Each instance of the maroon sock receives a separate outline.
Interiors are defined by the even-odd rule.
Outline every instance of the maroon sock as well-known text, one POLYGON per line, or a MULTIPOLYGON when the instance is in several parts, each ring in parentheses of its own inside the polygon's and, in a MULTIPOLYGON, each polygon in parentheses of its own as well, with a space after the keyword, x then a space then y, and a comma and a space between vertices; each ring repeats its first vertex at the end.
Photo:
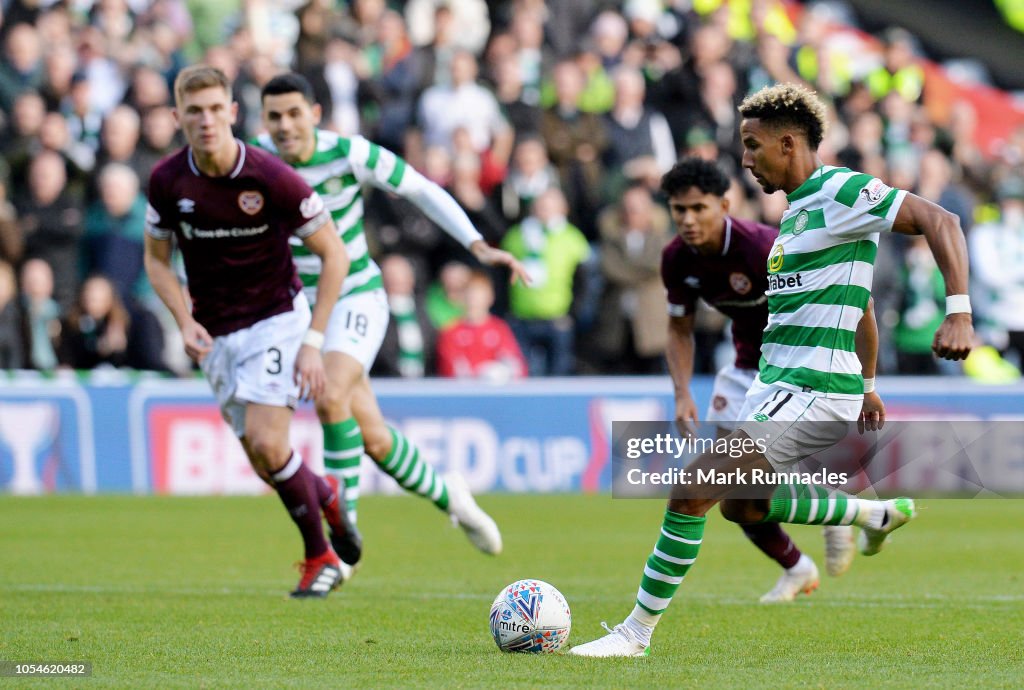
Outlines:
POLYGON ((793 541, 778 523, 771 523, 744 524, 740 525, 746 535, 754 545, 766 555, 774 560, 782 567, 786 569, 793 567, 799 560, 802 554, 793 541))
POLYGON ((324 477, 311 472, 310 472, 314 482, 319 505, 322 507, 326 507, 334 495, 334 493, 324 477))
POLYGON ((318 488, 315 482, 316 475, 295 455, 295 451, 284 468, 274 475, 274 486, 286 509, 299 529, 305 545, 305 558, 309 559, 323 555, 328 547, 324 534, 320 511, 318 488))

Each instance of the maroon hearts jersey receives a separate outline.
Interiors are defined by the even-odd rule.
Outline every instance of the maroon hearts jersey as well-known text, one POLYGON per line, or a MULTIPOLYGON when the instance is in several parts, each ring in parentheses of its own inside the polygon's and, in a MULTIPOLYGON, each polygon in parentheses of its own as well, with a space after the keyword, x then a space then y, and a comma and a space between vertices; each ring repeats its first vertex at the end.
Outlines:
POLYGON ((770 226, 727 216, 722 254, 711 256, 701 255, 676 236, 663 251, 661 271, 662 279, 668 292, 669 312, 671 316, 683 316, 695 312, 697 297, 702 298, 710 305, 732 319, 732 332, 736 354, 735 367, 742 369, 758 369, 763 332, 767 324, 768 310, 765 292, 768 287, 767 261, 772 245, 778 234, 778 229, 770 226))
POLYGON ((289 166, 270 153, 239 141, 239 161, 228 175, 210 178, 198 169, 188 146, 158 163, 150 178, 146 233, 159 240, 169 240, 173 234, 182 253, 195 318, 213 337, 228 334, 270 317, 291 310, 293 298, 302 289, 288 243, 289 236, 308 237, 331 219, 320 197, 289 166))

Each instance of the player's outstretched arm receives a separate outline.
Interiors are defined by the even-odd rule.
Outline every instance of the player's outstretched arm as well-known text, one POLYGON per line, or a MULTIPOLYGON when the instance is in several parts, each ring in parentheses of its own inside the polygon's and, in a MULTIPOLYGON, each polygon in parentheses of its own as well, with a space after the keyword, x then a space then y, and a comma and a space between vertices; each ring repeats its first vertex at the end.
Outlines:
POLYGON ((170 240, 158 239, 147 233, 145 237, 144 264, 148 278, 154 290, 173 315, 182 333, 186 352, 190 358, 198 363, 210 350, 213 339, 203 326, 194 320, 187 306, 181 286, 171 265, 172 245, 170 240))
POLYGON ((675 409, 675 422, 681 434, 690 434, 696 431, 694 425, 700 420, 696 405, 691 395, 690 385, 693 369, 695 346, 693 333, 694 315, 689 314, 680 317, 671 316, 669 320, 666 359, 674 387, 675 409))
POLYGON ((316 399, 321 395, 326 385, 326 377, 321 352, 323 336, 332 310, 339 298, 343 281, 348 273, 350 261, 344 245, 337 233, 333 222, 329 221, 303 240, 304 245, 321 259, 321 271, 317 286, 317 296, 311 319, 310 332, 304 340, 295 362, 295 379, 300 388, 300 396, 306 399, 316 399))
POLYGON ((397 194, 413 204, 444 231, 468 250, 485 266, 504 266, 510 270, 510 282, 518 280, 530 285, 530 277, 521 263, 510 253, 490 246, 476 229, 462 207, 448 192, 405 163, 391 152, 381 149, 381 159, 395 160, 394 167, 379 164, 371 171, 367 171, 368 179, 374 186, 397 194), (385 175, 391 169, 401 170, 400 176, 395 174, 385 175))
POLYGON ((969 264, 966 241, 957 217, 939 206, 916 195, 908 193, 895 219, 892 230, 905 234, 923 234, 945 281, 947 300, 947 316, 937 331, 933 343, 933 350, 937 356, 952 360, 965 359, 969 353, 974 339, 974 335, 968 297, 969 264))
POLYGON ((878 346, 879 342, 877 324, 874 311, 874 299, 869 297, 868 305, 856 331, 855 346, 857 356, 861 363, 865 386, 862 411, 858 420, 858 429, 862 434, 865 429, 874 431, 883 427, 885 419, 885 405, 874 388, 874 380, 876 375, 878 346))

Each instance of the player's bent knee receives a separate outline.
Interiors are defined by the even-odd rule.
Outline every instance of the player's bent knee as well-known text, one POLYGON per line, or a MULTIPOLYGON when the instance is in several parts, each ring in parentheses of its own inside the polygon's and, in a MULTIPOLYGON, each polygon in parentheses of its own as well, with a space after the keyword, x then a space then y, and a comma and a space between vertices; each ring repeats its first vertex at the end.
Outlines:
POLYGON ((387 427, 382 425, 380 428, 374 427, 363 430, 363 434, 364 448, 367 454, 378 463, 383 462, 392 450, 393 440, 390 432, 387 427))
POLYGON ((250 459, 259 469, 271 473, 279 470, 284 466, 291 454, 291 448, 288 438, 271 431, 254 429, 247 431, 247 447, 250 452, 250 459))
POLYGON ((741 524, 758 522, 763 519, 765 512, 760 507, 756 501, 741 499, 729 499, 721 502, 720 509, 722 514, 727 520, 741 524))

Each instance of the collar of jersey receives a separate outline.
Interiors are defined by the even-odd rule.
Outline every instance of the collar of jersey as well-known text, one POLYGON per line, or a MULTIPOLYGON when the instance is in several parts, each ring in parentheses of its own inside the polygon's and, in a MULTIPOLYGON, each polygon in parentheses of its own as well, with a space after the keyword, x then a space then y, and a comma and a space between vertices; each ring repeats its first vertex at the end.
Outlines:
POLYGON ((826 166, 822 165, 817 168, 798 188, 789 194, 787 194, 787 201, 791 203, 807 195, 805 188, 813 184, 814 179, 821 175, 826 166))
MULTIPOLYGON (((239 146, 239 153, 237 162, 233 170, 226 177, 233 178, 237 177, 243 168, 246 156, 246 148, 244 142, 236 137, 235 140, 239 146)), ((198 177, 210 177, 200 171, 195 163, 193 151, 191 145, 188 148, 188 164, 191 171, 198 177)))

